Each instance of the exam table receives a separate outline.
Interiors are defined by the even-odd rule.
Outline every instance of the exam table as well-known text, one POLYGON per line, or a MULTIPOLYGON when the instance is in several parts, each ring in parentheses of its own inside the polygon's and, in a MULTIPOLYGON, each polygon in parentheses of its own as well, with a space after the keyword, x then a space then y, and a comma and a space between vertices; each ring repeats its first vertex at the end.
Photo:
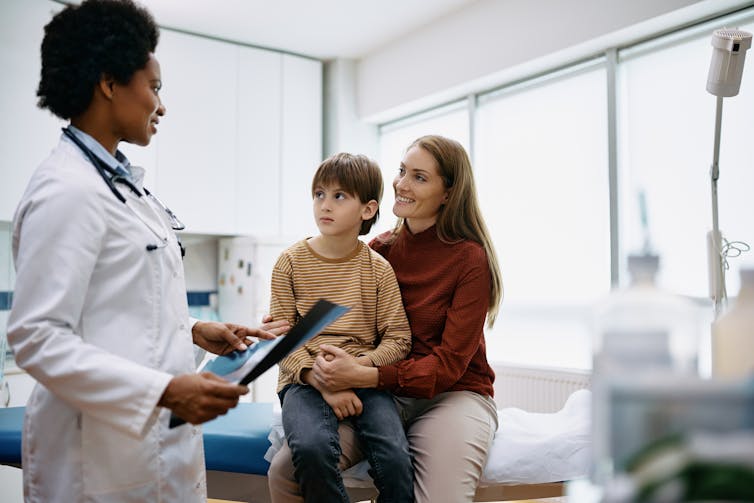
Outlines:
MULTIPOLYGON (((498 427, 474 501, 482 502, 537 499, 562 496, 564 491, 564 481, 585 477, 589 468, 591 443, 591 391, 583 389, 571 394, 562 408, 554 413, 532 413, 511 406, 498 410, 498 427)), ((368 473, 368 463, 363 461, 343 473, 343 479, 352 501, 376 499, 377 492, 368 473)), ((264 458, 271 460, 283 442, 284 436, 280 412, 273 414, 273 421, 269 436, 270 446, 264 458)))
MULTIPOLYGON (((499 410, 499 426, 475 500, 481 502, 554 497, 563 495, 563 481, 585 476, 588 464, 589 438, 589 390, 580 390, 570 397, 561 411, 550 414, 536 414, 513 408, 499 410)), ((212 498, 264 503, 269 502, 266 475, 271 458, 282 443, 282 428, 279 412, 273 412, 272 403, 241 403, 226 415, 203 425, 208 494, 212 498)), ((24 407, 0 409, 0 464, 21 467, 21 437, 24 407)), ((344 480, 353 501, 369 500, 377 496, 368 474, 366 461, 344 472, 344 480)))

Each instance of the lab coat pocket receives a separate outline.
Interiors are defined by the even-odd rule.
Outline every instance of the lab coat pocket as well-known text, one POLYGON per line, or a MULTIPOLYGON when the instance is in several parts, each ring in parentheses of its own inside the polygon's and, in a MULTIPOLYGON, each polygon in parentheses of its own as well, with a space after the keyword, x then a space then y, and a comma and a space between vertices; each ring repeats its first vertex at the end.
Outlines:
POLYGON ((135 491, 143 495, 145 490, 150 492, 147 486, 152 485, 155 491, 158 478, 158 467, 157 444, 153 437, 155 431, 149 431, 145 437, 139 438, 131 436, 89 416, 83 415, 82 421, 83 486, 85 494, 91 496, 122 491, 135 491))

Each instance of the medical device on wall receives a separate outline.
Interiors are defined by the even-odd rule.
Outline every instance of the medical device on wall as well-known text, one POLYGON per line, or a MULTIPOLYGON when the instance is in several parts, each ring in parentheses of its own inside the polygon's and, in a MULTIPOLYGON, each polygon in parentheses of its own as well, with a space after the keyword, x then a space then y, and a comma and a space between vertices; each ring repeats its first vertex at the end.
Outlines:
POLYGON ((719 97, 732 97, 738 94, 740 87, 746 52, 752 45, 752 35, 745 31, 721 29, 714 32, 712 39, 713 52, 706 89, 712 94, 719 97))
POLYGON ((719 177, 719 155, 723 97, 732 97, 739 93, 746 51, 752 46, 752 35, 746 31, 722 29, 714 31, 711 43, 713 47, 713 51, 706 88, 709 92, 717 97, 714 141, 713 160, 710 173, 711 181, 712 213, 713 229, 708 233, 707 240, 710 296, 713 300, 715 317, 721 313, 727 296, 725 286, 725 251, 718 221, 718 208, 717 181, 719 177))

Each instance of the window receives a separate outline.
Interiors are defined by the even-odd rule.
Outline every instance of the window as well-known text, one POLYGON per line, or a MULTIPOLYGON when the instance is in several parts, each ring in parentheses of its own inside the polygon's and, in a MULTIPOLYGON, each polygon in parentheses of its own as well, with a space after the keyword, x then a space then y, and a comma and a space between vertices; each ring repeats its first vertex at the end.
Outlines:
POLYGON ((505 298, 495 327, 487 333, 488 359, 564 367, 589 368, 591 364, 590 328, 591 304, 610 289, 610 261, 606 91, 606 72, 601 64, 592 64, 552 78, 481 98, 476 116, 475 171, 481 206, 500 260, 505 290, 505 298))
MULTIPOLYGON (((657 41, 650 47, 640 46, 621 53, 619 71, 620 132, 619 137, 621 256, 641 250, 644 240, 637 203, 639 191, 646 193, 648 224, 652 247, 661 257, 660 284, 672 291, 700 298, 708 298, 706 234, 712 227, 710 168, 713 154, 716 97, 705 91, 712 50, 710 43, 712 30, 723 25, 717 22, 692 38, 674 42, 657 41)), ((754 187, 754 151, 751 140, 754 136, 754 65, 749 54, 738 97, 723 98, 723 105, 718 188, 719 226, 725 238, 754 244, 754 231, 750 218, 754 213, 754 199, 748 194, 754 187)), ((743 264, 754 265, 754 253, 728 260, 731 267, 726 276, 729 295, 736 295, 739 287, 738 271, 743 264)), ((754 25, 750 23, 739 28, 752 33, 754 25)))
MULTIPOLYGON (((591 328, 595 303, 609 292, 611 285, 611 255, 620 257, 617 266, 621 286, 628 283, 625 264, 628 254, 642 252, 647 246, 661 257, 659 287, 699 299, 704 333, 708 334, 712 314, 708 298, 706 235, 712 226, 710 167, 712 160, 716 98, 705 90, 712 50, 710 41, 713 30, 726 26, 754 33, 754 10, 749 10, 620 50, 614 70, 601 57, 475 97, 472 155, 480 203, 500 260, 506 294, 496 326, 487 332, 488 357, 491 361, 578 368, 591 368, 591 328), (608 108, 608 71, 615 71, 617 151, 617 228, 610 228, 608 108), (611 236, 618 236, 617 249, 611 249, 611 236), (640 199, 647 218, 643 226, 640 199)), ((754 199, 746 193, 754 188, 754 49, 750 49, 739 96, 723 99, 718 197, 720 228, 725 238, 754 245, 754 199)), ((458 103, 381 128, 380 160, 388 188, 406 146, 418 136, 434 132, 450 136, 469 146, 468 99, 458 103)), ((754 266, 754 251, 729 260, 726 284, 731 297, 739 291, 739 269, 754 266)), ((391 225, 392 190, 388 190, 382 208, 382 231, 391 225)), ((702 344, 702 372, 709 355, 709 337, 702 344)))

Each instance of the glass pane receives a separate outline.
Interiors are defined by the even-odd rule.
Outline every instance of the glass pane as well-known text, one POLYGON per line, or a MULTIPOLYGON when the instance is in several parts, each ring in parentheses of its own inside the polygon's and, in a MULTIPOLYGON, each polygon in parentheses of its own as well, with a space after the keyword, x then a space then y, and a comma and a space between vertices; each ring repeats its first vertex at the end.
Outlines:
MULTIPOLYGON (((652 247, 661 257, 660 284, 671 291, 700 298, 708 298, 708 286, 706 234, 712 227, 710 168, 713 154, 716 97, 705 90, 712 51, 711 32, 695 39, 630 59, 620 64, 620 132, 619 163, 621 186, 620 208, 621 232, 621 256, 642 250, 644 239, 637 202, 640 190, 646 193, 649 235, 652 247)), ((751 139, 754 135, 754 68, 750 53, 738 97, 724 98, 722 121, 718 190, 719 224, 724 238, 754 243, 754 229, 750 217, 754 212, 754 199, 748 193, 754 189, 754 151, 751 147, 751 139)), ((738 269, 743 265, 754 266, 754 253, 748 253, 729 261, 731 268, 726 277, 729 295, 735 295, 739 287, 738 269)), ((739 27, 752 33, 754 25, 750 24, 739 27)))
POLYGON ((489 358, 519 363, 584 368, 591 367, 590 327, 591 304, 610 289, 609 212, 606 95, 606 73, 601 67, 541 84, 482 104, 477 113, 476 173, 481 205, 499 256, 505 287, 505 295, 498 323, 487 335, 489 358))
POLYGON ((395 218, 392 212, 392 208, 394 204, 394 193, 392 187, 392 182, 398 172, 399 165, 408 146, 419 137, 430 134, 437 134, 451 138, 461 143, 469 151, 469 124, 468 113, 464 103, 444 113, 433 114, 426 118, 413 119, 404 124, 383 129, 380 134, 379 155, 378 161, 382 170, 385 187, 382 203, 380 207, 380 218, 367 239, 392 228, 395 224, 395 218))

